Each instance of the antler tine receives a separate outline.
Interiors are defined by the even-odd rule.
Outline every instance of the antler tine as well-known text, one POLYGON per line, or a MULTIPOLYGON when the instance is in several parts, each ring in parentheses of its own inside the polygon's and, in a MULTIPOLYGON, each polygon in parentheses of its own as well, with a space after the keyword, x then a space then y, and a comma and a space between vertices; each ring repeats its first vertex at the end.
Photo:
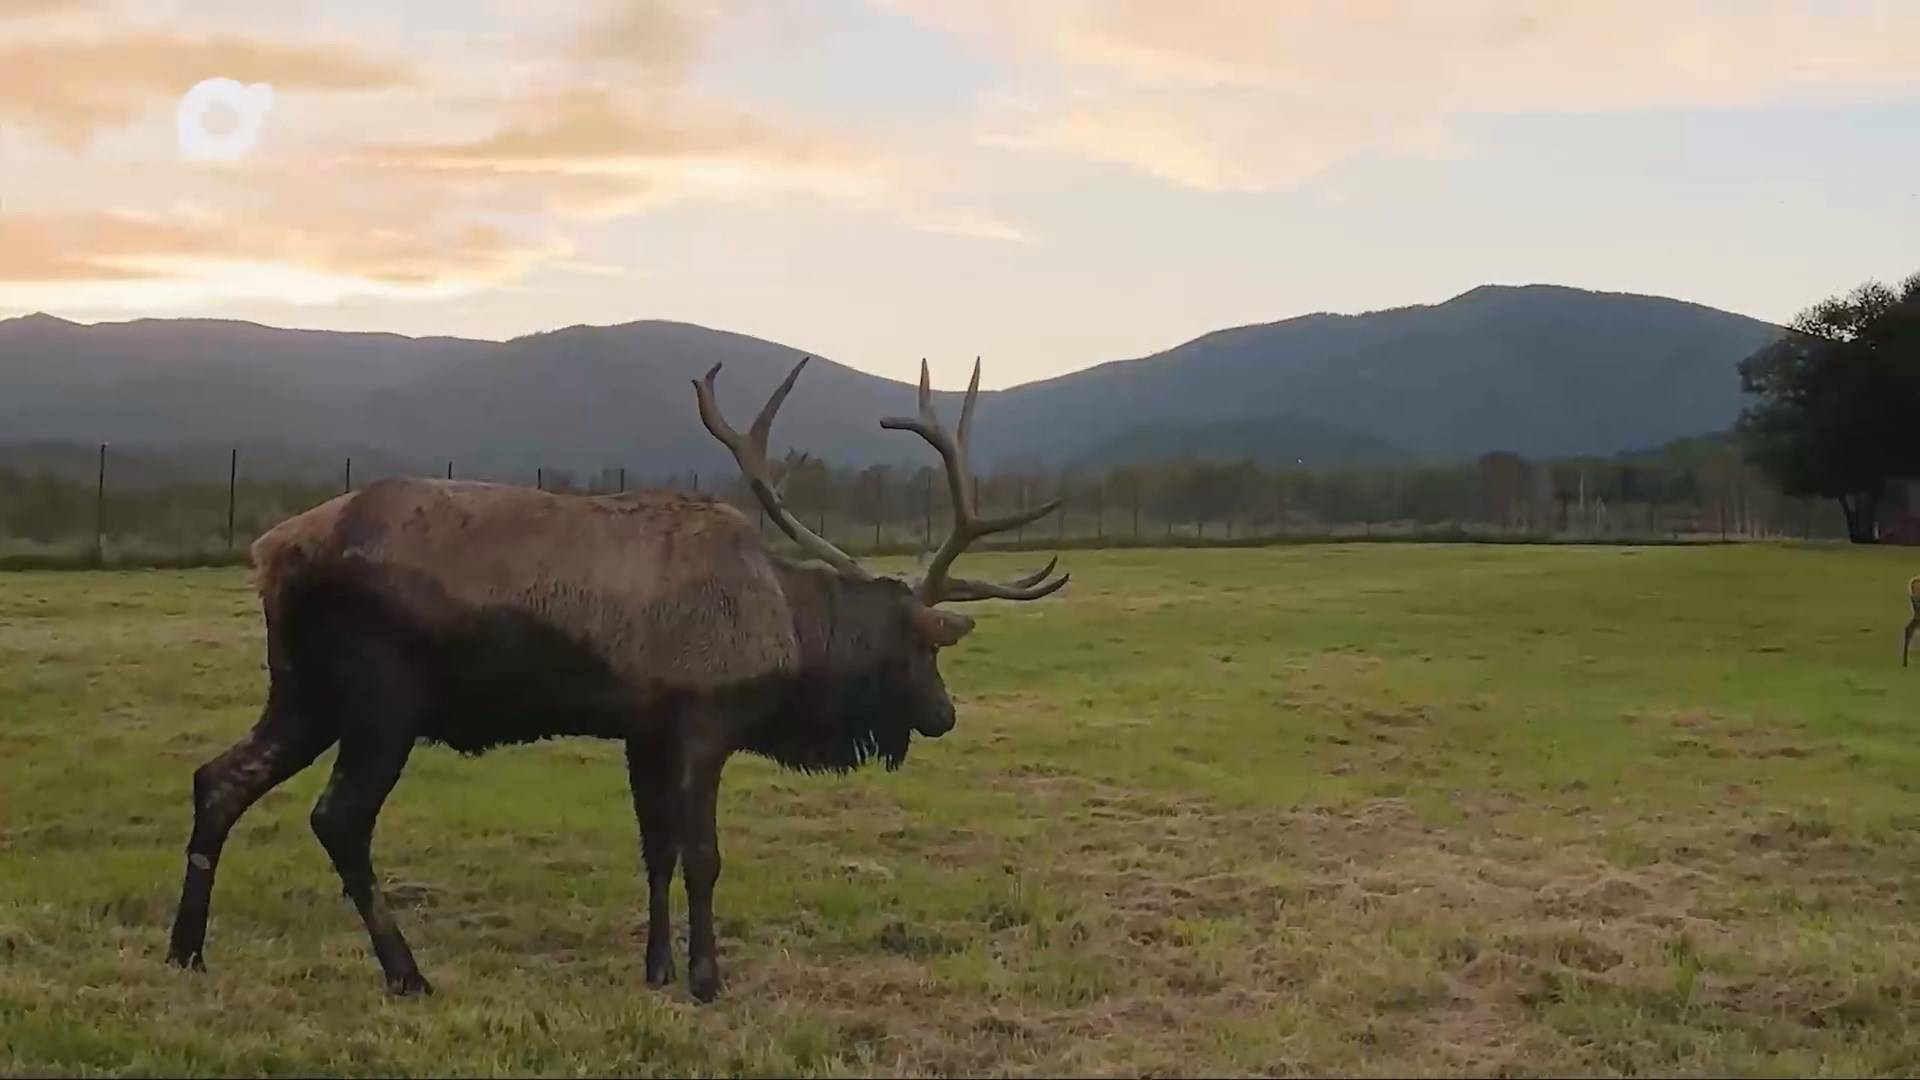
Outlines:
POLYGON ((1003 599, 1019 601, 1034 600, 1050 594, 1065 586, 1070 579, 1070 574, 1063 574, 1057 578, 1042 584, 1035 583, 995 584, 960 578, 949 578, 943 599, 952 602, 961 602, 988 599, 1003 599))
POLYGON ((981 367, 980 358, 976 355, 976 359, 957 430, 957 442, 963 454, 969 449, 972 423, 977 398, 981 367))
POLYGON ((956 602, 996 598, 1015 600, 1032 600, 1048 595, 1064 586, 1070 578, 1066 573, 1051 581, 1046 580, 1058 564, 1057 555, 1038 571, 1008 583, 992 583, 949 577, 944 599, 956 602))
POLYGON ((717 363, 700 379, 694 381, 699 416, 710 433, 738 457, 742 451, 740 436, 725 420, 718 410, 714 395, 714 381, 723 364, 717 363))
POLYGON ((1045 580, 1051 573, 1057 565, 1059 557, 1055 556, 1041 570, 1007 584, 1014 588, 1026 588, 1034 586, 1045 580))
POLYGON ((772 485, 776 495, 783 495, 786 486, 793 476, 809 459, 810 455, 803 452, 797 454, 782 473, 778 481, 772 485))
POLYGON ((762 455, 766 452, 772 421, 810 359, 804 355, 770 397, 756 418, 750 429, 750 435, 762 455))
POLYGON ((773 483, 767 463, 767 443, 773 419, 809 359, 804 356, 775 391, 757 416, 745 440, 726 422, 718 407, 713 383, 722 366, 716 363, 702 379, 694 380, 699 415, 710 433, 728 448, 755 496, 777 526, 805 552, 825 562, 844 575, 865 580, 872 576, 846 553, 802 524, 785 506, 778 486, 773 483))
POLYGON ((922 603, 931 606, 945 600, 965 600, 990 598, 1036 599, 1060 588, 1066 577, 1041 585, 1056 564, 1051 561, 1045 570, 1006 586, 948 578, 952 563, 975 541, 987 535, 1017 528, 1046 516, 1060 506, 1060 499, 1001 518, 979 519, 972 495, 972 477, 967 451, 977 399, 981 365, 977 356, 961 415, 957 440, 947 433, 933 406, 928 365, 923 357, 918 395, 920 415, 916 418, 890 417, 881 420, 882 428, 913 431, 932 446, 943 458, 954 515, 954 528, 933 557, 914 588, 922 603))

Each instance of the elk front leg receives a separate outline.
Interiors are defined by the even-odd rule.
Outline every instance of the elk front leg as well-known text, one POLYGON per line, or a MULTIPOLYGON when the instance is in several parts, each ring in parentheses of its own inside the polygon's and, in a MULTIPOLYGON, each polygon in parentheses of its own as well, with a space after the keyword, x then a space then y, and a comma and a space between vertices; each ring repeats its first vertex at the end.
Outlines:
POLYGON ((401 996, 432 993, 431 985, 424 978, 379 886, 371 860, 371 840, 379 812, 403 770, 413 744, 410 730, 375 730, 351 733, 343 740, 333 775, 310 817, 312 829, 333 862, 345 894, 358 909, 390 993, 401 996))
POLYGON ((1920 629, 1920 604, 1916 604, 1913 617, 1905 628, 1903 644, 1902 661, 1903 667, 1907 667, 1911 643, 1917 629, 1920 629))
POLYGON ((717 996, 721 983, 716 953, 712 905, 713 893, 721 868, 716 821, 717 793, 725 756, 717 754, 701 757, 690 754, 680 769, 679 795, 681 855, 689 908, 689 992, 696 1001, 709 1002, 717 996))
POLYGON ((665 986, 675 978, 670 910, 670 890, 680 851, 679 819, 680 801, 672 746, 628 740, 627 759, 633 805, 641 834, 642 851, 648 885, 648 925, 644 973, 648 985, 665 986))

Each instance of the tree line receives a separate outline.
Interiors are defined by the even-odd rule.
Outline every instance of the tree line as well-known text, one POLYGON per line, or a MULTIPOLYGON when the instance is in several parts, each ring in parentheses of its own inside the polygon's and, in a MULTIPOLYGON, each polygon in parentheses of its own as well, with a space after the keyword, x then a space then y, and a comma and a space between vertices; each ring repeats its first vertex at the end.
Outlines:
MULTIPOLYGON (((1486 535, 1515 538, 1824 537, 1844 535, 1844 520, 1812 499, 1788 497, 1744 456, 1733 437, 1686 440, 1647 454, 1534 462, 1513 453, 1493 453, 1462 463, 1308 468, 1263 466, 1249 460, 1184 460, 1107 469, 999 470, 977 478, 977 498, 985 513, 1000 514, 1058 499, 1063 507, 1053 515, 1003 539, 1014 543, 1070 540, 1078 544, 1240 541, 1315 535, 1440 536, 1486 535)), ((239 551, 274 522, 340 493, 348 479, 328 483, 248 474, 237 456, 234 471, 195 482, 116 484, 60 474, 0 468, 0 549, 156 556, 239 551)), ((950 519, 943 477, 934 469, 879 465, 846 469, 794 452, 779 467, 784 499, 807 524, 852 550, 913 550, 941 537, 950 519)), ((591 474, 542 468, 525 477, 485 477, 578 494, 610 493, 627 486, 715 493, 757 519, 760 509, 733 474, 644 476, 612 468, 591 474)))

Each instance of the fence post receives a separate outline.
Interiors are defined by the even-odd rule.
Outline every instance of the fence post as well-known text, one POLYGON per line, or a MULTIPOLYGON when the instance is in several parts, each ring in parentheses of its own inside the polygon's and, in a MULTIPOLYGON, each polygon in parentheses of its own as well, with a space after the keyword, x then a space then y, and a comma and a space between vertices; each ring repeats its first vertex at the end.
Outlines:
POLYGON ((452 480, 454 476, 454 464, 452 460, 447 461, 446 476, 447 480, 452 480))
POLYGON ((350 456, 345 459, 345 464, 343 484, 343 493, 348 492, 352 490, 352 460, 350 456))
POLYGON ((537 466, 536 471, 536 486, 537 490, 544 490, 544 483, 543 468, 537 466))
POLYGON ((876 471, 874 477, 874 504, 873 509, 874 547, 877 551, 880 545, 883 491, 883 477, 876 471))
POLYGON ((237 484, 237 447, 230 449, 229 494, 226 527, 226 545, 229 552, 233 549, 235 522, 235 511, 237 484))
POLYGON ((697 471, 691 472, 691 489, 695 494, 701 491, 699 475, 697 471))
POLYGON ((106 503, 105 498, 105 482, 107 451, 107 443, 101 443, 99 448, 97 476, 95 548, 96 560, 99 564, 104 565, 104 536, 106 503))
POLYGON ((626 470, 624 466, 620 466, 618 471, 619 475, 619 491, 623 493, 627 491, 626 470))

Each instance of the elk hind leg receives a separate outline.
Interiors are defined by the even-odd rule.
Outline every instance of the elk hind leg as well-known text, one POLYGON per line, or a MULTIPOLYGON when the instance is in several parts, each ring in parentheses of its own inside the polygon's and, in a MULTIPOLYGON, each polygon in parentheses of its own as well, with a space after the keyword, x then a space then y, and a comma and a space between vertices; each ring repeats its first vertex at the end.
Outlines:
POLYGON ((247 809, 270 790, 310 765, 335 739, 333 731, 318 727, 291 709, 284 689, 276 682, 262 716, 250 733, 224 752, 200 766, 193 775, 194 820, 187 848, 187 862, 180 900, 172 928, 167 959, 173 966, 204 970, 204 942, 217 866, 229 833, 247 809))

